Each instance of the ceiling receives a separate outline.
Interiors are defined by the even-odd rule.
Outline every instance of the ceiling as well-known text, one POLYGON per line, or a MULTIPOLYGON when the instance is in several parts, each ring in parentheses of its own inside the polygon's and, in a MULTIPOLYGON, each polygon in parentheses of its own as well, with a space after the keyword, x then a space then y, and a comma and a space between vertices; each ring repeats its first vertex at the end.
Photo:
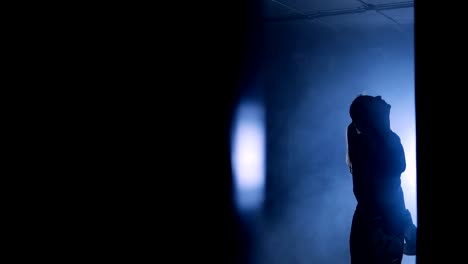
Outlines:
POLYGON ((290 21, 303 21, 307 23, 312 23, 339 30, 347 28, 361 28, 389 26, 402 28, 414 25, 414 1, 392 0, 263 0, 263 16, 265 20, 271 23, 282 23, 290 21))

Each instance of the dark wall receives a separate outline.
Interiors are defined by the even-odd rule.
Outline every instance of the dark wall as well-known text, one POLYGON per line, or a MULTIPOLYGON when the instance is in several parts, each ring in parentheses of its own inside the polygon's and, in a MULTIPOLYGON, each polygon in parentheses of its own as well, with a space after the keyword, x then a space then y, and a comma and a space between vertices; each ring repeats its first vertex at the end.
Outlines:
MULTIPOLYGON (((128 262, 150 261, 229 263, 243 262, 245 238, 232 203, 232 184, 229 141, 231 115, 239 93, 239 84, 245 81, 256 67, 248 59, 255 48, 255 39, 259 11, 255 1, 215 2, 191 2, 166 2, 153 5, 129 4, 62 6, 39 12, 41 17, 27 23, 25 30, 17 30, 28 39, 21 41, 24 60, 18 59, 24 69, 18 79, 23 87, 44 87, 34 91, 24 116, 16 118, 28 124, 22 137, 28 157, 25 175, 32 176, 21 185, 31 185, 25 204, 18 205, 26 214, 19 230, 28 230, 17 237, 34 246, 21 256, 33 256, 35 260, 66 262, 77 260, 114 260, 128 262)), ((28 96, 23 96, 19 105, 24 105, 28 96)))

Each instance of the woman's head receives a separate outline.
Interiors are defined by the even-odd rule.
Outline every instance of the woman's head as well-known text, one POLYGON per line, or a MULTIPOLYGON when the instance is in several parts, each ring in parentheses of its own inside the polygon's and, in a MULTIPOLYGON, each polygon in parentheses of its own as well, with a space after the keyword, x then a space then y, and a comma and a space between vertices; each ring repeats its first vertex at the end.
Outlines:
POLYGON ((356 126, 361 132, 366 132, 372 130, 377 130, 382 131, 390 130, 390 112, 391 106, 386 102, 379 96, 360 95, 355 98, 351 104, 349 111, 350 116, 353 122, 356 126))

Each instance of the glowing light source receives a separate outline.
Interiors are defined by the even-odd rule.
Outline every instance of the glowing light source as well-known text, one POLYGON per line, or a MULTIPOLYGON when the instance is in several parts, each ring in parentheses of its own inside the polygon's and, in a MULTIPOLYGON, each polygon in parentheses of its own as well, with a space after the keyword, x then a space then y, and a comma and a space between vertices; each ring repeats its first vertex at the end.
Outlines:
POLYGON ((237 205, 240 210, 248 210, 258 208, 261 204, 263 200, 263 196, 265 177, 265 144, 264 111, 260 104, 249 102, 242 102, 239 106, 236 112, 234 120, 233 129, 231 133, 231 159, 234 178, 235 192, 235 198, 237 205))

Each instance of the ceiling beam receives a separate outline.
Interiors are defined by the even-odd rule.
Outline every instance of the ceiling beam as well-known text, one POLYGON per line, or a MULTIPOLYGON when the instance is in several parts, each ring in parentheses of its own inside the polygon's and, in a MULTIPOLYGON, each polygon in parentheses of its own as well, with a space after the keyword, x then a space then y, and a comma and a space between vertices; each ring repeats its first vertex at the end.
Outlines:
POLYGON ((387 10, 406 8, 414 8, 414 1, 406 1, 404 2, 400 2, 381 4, 377 4, 375 5, 366 3, 360 7, 343 9, 335 9, 315 12, 307 13, 298 13, 291 15, 286 16, 265 18, 265 22, 275 22, 297 20, 311 20, 324 17, 343 15, 350 14, 363 13, 369 11, 375 11, 380 13, 380 11, 387 10))

